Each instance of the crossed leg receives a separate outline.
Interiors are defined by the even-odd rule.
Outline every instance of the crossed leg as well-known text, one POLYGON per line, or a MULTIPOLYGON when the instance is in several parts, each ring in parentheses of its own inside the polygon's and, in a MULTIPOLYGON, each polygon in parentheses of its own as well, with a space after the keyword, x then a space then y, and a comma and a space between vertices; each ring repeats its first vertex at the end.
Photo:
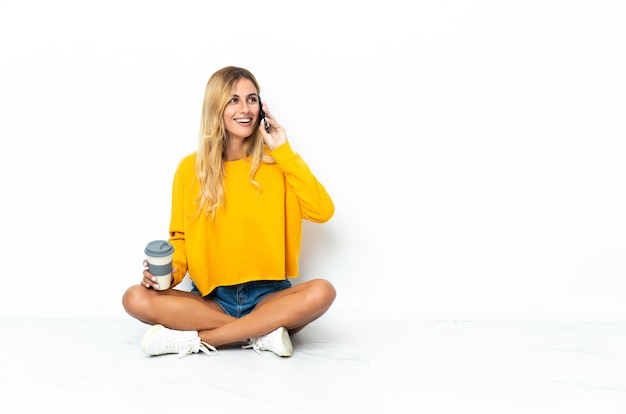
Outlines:
POLYGON ((280 327, 285 327, 293 334, 320 317, 330 308, 336 296, 336 291, 331 283, 323 279, 314 279, 266 296, 258 303, 254 310, 244 317, 236 318, 224 313, 220 306, 212 300, 193 293, 175 290, 157 291, 138 285, 130 287, 124 294, 122 302, 127 312, 132 316, 148 324, 161 324, 171 329, 198 331, 201 340, 217 347, 242 341, 268 333, 280 327))

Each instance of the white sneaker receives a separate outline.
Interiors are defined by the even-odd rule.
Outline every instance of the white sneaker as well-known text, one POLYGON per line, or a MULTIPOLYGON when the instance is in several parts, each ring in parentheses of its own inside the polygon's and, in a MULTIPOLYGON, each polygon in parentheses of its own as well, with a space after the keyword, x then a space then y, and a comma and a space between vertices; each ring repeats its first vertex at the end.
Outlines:
POLYGON ((250 343, 242 348, 251 348, 256 352, 260 354, 260 351, 270 351, 279 356, 286 357, 293 355, 293 348, 287 328, 281 327, 265 335, 250 339, 250 343))
POLYGON ((143 351, 149 355, 157 355, 173 353, 177 353, 180 358, 192 353, 197 353, 201 351, 207 354, 217 354, 217 349, 207 343, 201 341, 197 331, 182 331, 169 329, 158 324, 151 327, 144 335, 141 342, 141 347, 143 351))

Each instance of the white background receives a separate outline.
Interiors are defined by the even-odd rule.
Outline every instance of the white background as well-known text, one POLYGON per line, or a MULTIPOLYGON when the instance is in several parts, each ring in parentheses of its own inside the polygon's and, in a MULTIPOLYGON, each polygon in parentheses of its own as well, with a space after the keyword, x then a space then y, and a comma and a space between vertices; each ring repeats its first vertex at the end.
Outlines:
POLYGON ((265 102, 287 131, 292 144, 334 198, 337 214, 326 225, 305 224, 301 280, 322 276, 335 282, 339 297, 326 318, 602 320, 623 320, 626 315, 626 188, 626 7, 622 1, 464 1, 220 1, 0 1, 0 164, 3 282, 0 292, 0 317, 127 318, 120 304, 123 290, 140 280, 144 245, 154 238, 167 238, 172 177, 179 159, 195 150, 205 83, 214 71, 229 64, 247 67, 258 77, 265 102))

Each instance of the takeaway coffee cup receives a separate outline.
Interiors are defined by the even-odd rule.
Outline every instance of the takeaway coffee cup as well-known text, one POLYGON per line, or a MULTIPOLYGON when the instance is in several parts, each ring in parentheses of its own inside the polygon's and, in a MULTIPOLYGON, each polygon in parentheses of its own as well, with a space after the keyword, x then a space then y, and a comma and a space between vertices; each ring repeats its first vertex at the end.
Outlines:
POLYGON ((174 251, 174 247, 169 242, 162 240, 155 240, 148 243, 144 251, 147 259, 149 272, 157 278, 158 288, 157 290, 165 290, 169 288, 171 283, 172 261, 174 251))

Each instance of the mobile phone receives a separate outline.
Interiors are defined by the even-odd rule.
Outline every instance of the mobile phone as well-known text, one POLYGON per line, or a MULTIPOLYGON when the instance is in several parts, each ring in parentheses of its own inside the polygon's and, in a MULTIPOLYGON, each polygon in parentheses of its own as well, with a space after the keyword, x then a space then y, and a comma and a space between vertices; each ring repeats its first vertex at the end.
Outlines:
POLYGON ((260 109, 259 117, 259 121, 260 123, 261 119, 265 121, 264 126, 267 133, 271 132, 270 131, 270 126, 267 120, 267 117, 265 113, 262 108, 262 101, 260 96, 260 94, 258 98, 260 109))

